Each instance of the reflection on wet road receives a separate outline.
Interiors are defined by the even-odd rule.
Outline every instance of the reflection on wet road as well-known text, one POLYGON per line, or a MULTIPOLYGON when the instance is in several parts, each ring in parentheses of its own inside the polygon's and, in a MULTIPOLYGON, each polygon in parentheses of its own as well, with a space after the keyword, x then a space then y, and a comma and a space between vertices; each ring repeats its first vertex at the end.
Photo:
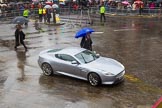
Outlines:
POLYGON ((94 25, 92 27, 97 33, 92 34, 93 45, 93 49, 98 52, 103 56, 104 56, 116 59, 122 63, 126 68, 125 80, 122 84, 114 85, 110 86, 104 85, 97 87, 92 87, 88 82, 75 79, 60 75, 56 75, 49 77, 42 75, 42 72, 37 63, 38 57, 39 52, 45 49, 50 48, 58 48, 72 46, 78 46, 79 48, 80 39, 74 39, 75 32, 80 27, 69 27, 66 25, 54 27, 50 25, 48 32, 43 32, 30 34, 26 36, 25 42, 29 49, 29 51, 25 52, 23 47, 20 47, 17 52, 13 50, 14 42, 13 36, 4 36, 0 37, 0 103, 0 107, 5 108, 52 108, 150 108, 153 103, 162 95, 162 78, 161 80, 162 72, 162 56, 161 39, 162 31, 158 28, 161 28, 162 19, 143 19, 135 18, 137 19, 130 18, 126 19, 117 17, 112 18, 110 17, 105 24, 98 24, 94 22, 94 25))
POLYGON ((17 61, 17 66, 19 69, 21 75, 18 79, 18 80, 23 81, 25 80, 25 75, 24 71, 26 59, 26 52, 24 51, 17 51, 16 54, 17 52, 18 63, 17 61))

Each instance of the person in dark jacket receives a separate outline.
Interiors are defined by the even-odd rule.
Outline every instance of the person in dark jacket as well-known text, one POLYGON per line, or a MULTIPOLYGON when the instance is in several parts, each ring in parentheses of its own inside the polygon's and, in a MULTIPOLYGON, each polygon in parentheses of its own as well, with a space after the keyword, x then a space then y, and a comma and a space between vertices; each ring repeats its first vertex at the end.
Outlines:
POLYGON ((82 39, 80 44, 81 48, 84 48, 92 51, 92 43, 93 43, 90 36, 90 33, 87 33, 86 36, 82 37, 82 39))
POLYGON ((47 23, 50 24, 51 14, 51 10, 49 9, 47 9, 47 14, 46 12, 47 16, 47 23))
POLYGON ((26 52, 27 50, 27 48, 24 42, 25 36, 24 31, 23 33, 21 25, 18 24, 16 27, 15 36, 15 50, 17 50, 17 47, 21 44, 24 46, 25 50, 26 52))

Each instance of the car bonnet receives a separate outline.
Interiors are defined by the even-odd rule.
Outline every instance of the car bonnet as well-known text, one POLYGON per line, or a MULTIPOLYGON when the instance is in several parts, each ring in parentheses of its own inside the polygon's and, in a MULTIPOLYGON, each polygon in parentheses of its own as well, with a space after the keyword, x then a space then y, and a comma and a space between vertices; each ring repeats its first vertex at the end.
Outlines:
POLYGON ((105 72, 110 72, 114 74, 115 75, 123 71, 124 70, 124 66, 122 64, 115 60, 110 58, 101 57, 99 58, 94 61, 87 64, 87 66, 93 69, 95 69, 100 71, 104 73, 105 72))

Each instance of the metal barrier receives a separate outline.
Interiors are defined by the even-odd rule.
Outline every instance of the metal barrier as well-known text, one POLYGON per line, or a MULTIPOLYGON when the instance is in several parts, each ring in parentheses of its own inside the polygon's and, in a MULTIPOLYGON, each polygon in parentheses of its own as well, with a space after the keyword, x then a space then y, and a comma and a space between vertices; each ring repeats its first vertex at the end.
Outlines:
MULTIPOLYGON (((9 20, 17 16, 22 16, 23 14, 23 12, 21 11, 13 10, 10 12, 4 12, 0 14, 0 21, 9 20)), ((33 17, 33 18, 38 16, 38 9, 32 9, 34 10, 30 10, 30 12, 29 17, 33 17)))
MULTIPOLYGON (((140 11, 139 9, 134 10, 124 9, 118 10, 120 9, 113 8, 109 8, 107 11, 107 13, 115 14, 120 15, 138 15, 140 14, 139 10, 140 11)), ((162 9, 158 8, 153 9, 147 8, 143 8, 141 12, 141 15, 158 15, 162 14, 162 9)))
MULTIPOLYGON (((60 16, 62 15, 67 17, 67 18, 72 15, 77 15, 79 16, 82 12, 83 17, 87 15, 87 13, 88 11, 91 17, 91 15, 93 16, 97 16, 98 13, 99 15, 99 7, 91 7, 87 9, 84 9, 80 10, 82 9, 75 10, 72 8, 66 7, 68 8, 61 8, 56 11, 60 14, 60 16)), ((112 7, 108 8, 106 8, 106 13, 112 14, 123 15, 139 15, 139 9, 136 10, 124 9, 110 8, 112 7)), ((13 10, 9 13, 10 12, 6 12, 0 13, 0 21, 5 20, 11 19, 17 16, 22 16, 22 11, 13 10)), ((162 8, 156 8, 152 9, 148 8, 143 8, 142 11, 142 13, 140 14, 145 15, 161 15, 162 13, 162 8)), ((39 17, 38 16, 38 9, 32 9, 34 10, 30 10, 30 17, 35 18, 39 17)))
POLYGON ((63 22, 69 22, 71 24, 77 24, 82 25, 84 23, 85 24, 89 24, 91 21, 90 15, 90 11, 86 9, 85 11, 85 9, 81 9, 75 10, 68 7, 66 8, 60 8, 59 11, 60 17, 63 22))
MULTIPOLYGON (((134 10, 128 9, 121 9, 113 8, 109 7, 111 8, 106 8, 106 13, 121 15, 139 15, 140 13, 139 14, 139 9, 134 10)), ((148 8, 144 8, 142 9, 142 13, 140 14, 145 15, 158 15, 162 14, 162 9, 158 7, 153 9, 148 8)), ((60 10, 60 14, 64 15, 67 14, 72 14, 70 15, 74 14, 78 14, 80 13, 80 9, 76 10, 75 10, 68 8, 61 8, 60 10)), ((99 14, 99 7, 91 7, 88 9, 90 13, 91 14, 99 14)), ((86 10, 82 10, 85 12, 88 11, 86 10)))

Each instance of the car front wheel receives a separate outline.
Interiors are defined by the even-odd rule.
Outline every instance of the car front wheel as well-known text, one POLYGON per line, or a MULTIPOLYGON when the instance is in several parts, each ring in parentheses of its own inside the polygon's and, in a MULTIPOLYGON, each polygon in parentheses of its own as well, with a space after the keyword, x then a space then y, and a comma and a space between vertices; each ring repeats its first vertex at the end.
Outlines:
POLYGON ((43 73, 47 76, 49 76, 53 74, 53 70, 50 64, 46 63, 43 63, 42 66, 43 73))
POLYGON ((91 85, 94 86, 98 86, 101 82, 100 76, 98 74, 94 73, 90 73, 88 76, 88 80, 91 85))

